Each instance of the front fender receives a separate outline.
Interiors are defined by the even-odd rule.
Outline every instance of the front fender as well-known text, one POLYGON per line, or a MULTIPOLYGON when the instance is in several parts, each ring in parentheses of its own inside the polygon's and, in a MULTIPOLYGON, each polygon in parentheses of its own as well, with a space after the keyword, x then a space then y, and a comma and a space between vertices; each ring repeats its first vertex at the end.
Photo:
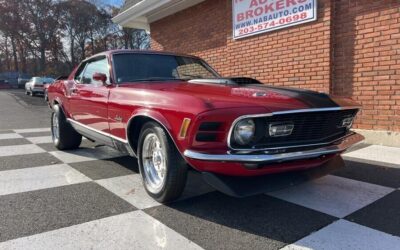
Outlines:
POLYGON ((127 123, 126 137, 128 140, 133 150, 136 152, 136 144, 141 130, 135 127, 139 122, 140 126, 144 125, 142 118, 146 118, 154 121, 160 124, 165 130, 170 137, 177 149, 183 157, 183 153, 187 147, 187 141, 178 139, 178 132, 181 126, 183 119, 187 116, 183 115, 177 115, 177 113, 170 113, 167 111, 159 112, 161 111, 144 108, 134 111, 131 116, 131 117, 127 123))
POLYGON ((129 128, 132 121, 136 118, 140 116, 151 118, 159 123, 170 133, 172 132, 172 128, 170 124, 166 118, 159 112, 154 110, 146 109, 138 109, 140 110, 135 110, 131 115, 129 120, 127 124, 127 128, 129 128))

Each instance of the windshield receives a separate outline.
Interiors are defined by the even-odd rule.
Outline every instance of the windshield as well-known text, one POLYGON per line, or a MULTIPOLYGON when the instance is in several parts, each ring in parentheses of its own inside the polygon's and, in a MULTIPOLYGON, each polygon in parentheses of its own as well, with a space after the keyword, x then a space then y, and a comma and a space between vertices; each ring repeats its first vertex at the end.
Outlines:
POLYGON ((42 78, 42 81, 45 83, 53 83, 54 81, 54 79, 52 78, 42 78))
POLYGON ((54 81, 54 79, 52 78, 36 77, 32 78, 31 81, 34 81, 36 83, 53 83, 54 81))
POLYGON ((203 61, 196 58, 171 55, 145 54, 125 53, 127 54, 117 54, 113 56, 114 65, 117 83, 127 82, 150 81, 175 80, 203 79, 216 78, 220 76, 203 61))

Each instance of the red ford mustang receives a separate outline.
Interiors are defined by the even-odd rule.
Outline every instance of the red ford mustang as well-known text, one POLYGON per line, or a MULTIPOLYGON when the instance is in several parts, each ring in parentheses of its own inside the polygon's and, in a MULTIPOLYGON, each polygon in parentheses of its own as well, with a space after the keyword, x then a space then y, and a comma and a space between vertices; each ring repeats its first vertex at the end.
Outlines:
POLYGON ((120 50, 101 53, 85 60, 66 79, 57 81, 48 88, 49 104, 53 111, 51 122, 53 141, 58 149, 63 150, 78 148, 83 137, 108 145, 137 158, 144 186, 149 195, 162 203, 179 197, 185 185, 189 166, 201 172, 208 183, 226 193, 240 196, 247 192, 255 194, 254 190, 263 191, 258 177, 273 173, 315 169, 328 164, 343 165, 339 154, 364 138, 350 130, 359 107, 350 100, 331 97, 325 94, 306 90, 267 86, 254 79, 241 77, 223 78, 205 62, 197 57, 160 52, 120 50), (246 180, 249 185, 235 186, 239 179, 246 180))

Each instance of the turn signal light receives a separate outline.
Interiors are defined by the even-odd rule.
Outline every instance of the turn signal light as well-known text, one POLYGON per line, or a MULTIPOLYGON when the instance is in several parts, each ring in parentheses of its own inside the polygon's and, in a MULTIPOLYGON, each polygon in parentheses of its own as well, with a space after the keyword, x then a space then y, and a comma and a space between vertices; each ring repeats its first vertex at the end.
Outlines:
POLYGON ((184 139, 186 137, 188 128, 190 124, 191 120, 192 119, 187 118, 183 118, 185 119, 183 120, 179 134, 179 138, 182 139, 184 139))

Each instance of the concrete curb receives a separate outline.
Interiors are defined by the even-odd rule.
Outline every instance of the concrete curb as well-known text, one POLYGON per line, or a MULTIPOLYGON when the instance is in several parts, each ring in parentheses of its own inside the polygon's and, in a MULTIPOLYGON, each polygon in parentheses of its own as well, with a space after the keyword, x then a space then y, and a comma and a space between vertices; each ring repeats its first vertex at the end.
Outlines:
POLYGON ((370 144, 380 145, 396 147, 400 147, 400 132, 388 131, 378 131, 370 130, 354 129, 355 132, 359 133, 365 137, 365 143, 370 144))

